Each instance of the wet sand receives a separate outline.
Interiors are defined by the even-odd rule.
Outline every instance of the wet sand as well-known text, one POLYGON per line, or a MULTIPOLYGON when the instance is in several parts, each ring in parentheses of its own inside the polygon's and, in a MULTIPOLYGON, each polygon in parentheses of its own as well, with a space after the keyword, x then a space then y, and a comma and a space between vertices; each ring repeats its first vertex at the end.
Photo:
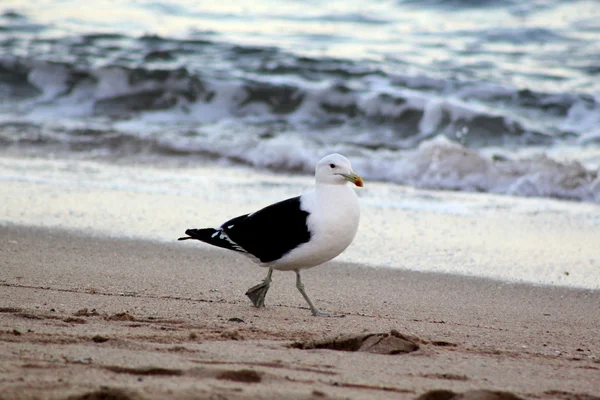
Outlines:
POLYGON ((503 391, 525 399, 597 399, 600 392, 599 291, 507 283, 499 281, 332 262, 305 272, 303 278, 307 291, 320 309, 347 314, 344 318, 313 318, 295 287, 293 273, 277 273, 263 309, 253 308, 243 292, 263 278, 266 271, 237 255, 202 245, 108 238, 69 231, 5 225, 0 228, 0 398, 10 399, 117 398, 127 399, 198 398, 230 399, 253 398, 319 399, 338 398, 365 399, 412 399, 429 394, 431 398, 451 398, 450 392, 430 392, 436 389, 468 394, 465 398, 512 398, 476 390, 503 391))

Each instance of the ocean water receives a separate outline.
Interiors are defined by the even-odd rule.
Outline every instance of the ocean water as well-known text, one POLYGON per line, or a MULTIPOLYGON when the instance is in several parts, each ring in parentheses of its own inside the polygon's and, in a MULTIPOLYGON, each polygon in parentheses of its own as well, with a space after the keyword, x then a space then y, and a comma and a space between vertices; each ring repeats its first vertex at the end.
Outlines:
POLYGON ((284 173, 311 174, 316 160, 333 150, 347 155, 366 180, 412 185, 419 188, 471 191, 600 202, 600 7, 597 1, 374 0, 370 1, 304 0, 279 1, 103 0, 84 2, 77 0, 3 0, 0 4, 0 146, 6 150, 38 154, 70 152, 86 158, 132 159, 141 155, 226 165, 244 165, 284 173))

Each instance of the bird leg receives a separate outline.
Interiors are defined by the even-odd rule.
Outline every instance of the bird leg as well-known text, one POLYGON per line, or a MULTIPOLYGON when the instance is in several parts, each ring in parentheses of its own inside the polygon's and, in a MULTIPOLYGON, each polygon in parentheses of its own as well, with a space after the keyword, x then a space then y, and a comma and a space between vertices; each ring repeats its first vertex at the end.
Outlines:
POLYGON ((296 286, 308 304, 313 315, 315 316, 338 317, 342 317, 346 316, 342 314, 334 314, 321 311, 317 309, 309 298, 304 289, 304 285, 301 281, 300 274, 299 270, 294 270, 296 274, 296 286))
POLYGON ((266 278, 259 284, 254 286, 247 290, 246 294, 250 299, 255 307, 264 307, 264 302, 266 294, 269 289, 271 280, 271 276, 273 272, 273 268, 269 268, 266 278))

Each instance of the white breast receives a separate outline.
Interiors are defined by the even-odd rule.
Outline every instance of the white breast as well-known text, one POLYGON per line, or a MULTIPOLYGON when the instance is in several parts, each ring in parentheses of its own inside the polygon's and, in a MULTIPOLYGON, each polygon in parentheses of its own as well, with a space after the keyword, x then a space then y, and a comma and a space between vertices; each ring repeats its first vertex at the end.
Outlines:
POLYGON ((305 269, 319 265, 332 259, 344 251, 352 242, 357 232, 360 215, 360 211, 358 199, 354 191, 347 185, 319 185, 316 190, 304 194, 301 198, 301 208, 309 213, 307 224, 312 236, 309 242, 303 244, 269 266, 279 270, 305 269))

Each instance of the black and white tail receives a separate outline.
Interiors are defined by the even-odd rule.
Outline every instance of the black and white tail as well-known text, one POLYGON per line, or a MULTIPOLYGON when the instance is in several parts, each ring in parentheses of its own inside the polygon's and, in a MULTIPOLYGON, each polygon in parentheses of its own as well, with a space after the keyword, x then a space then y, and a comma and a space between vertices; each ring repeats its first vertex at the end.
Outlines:
POLYGON ((203 229, 189 229, 185 231, 186 237, 179 238, 178 240, 184 240, 193 239, 201 241, 211 245, 235 251, 247 253, 247 251, 230 239, 226 233, 219 229, 209 228, 205 228, 203 229))

